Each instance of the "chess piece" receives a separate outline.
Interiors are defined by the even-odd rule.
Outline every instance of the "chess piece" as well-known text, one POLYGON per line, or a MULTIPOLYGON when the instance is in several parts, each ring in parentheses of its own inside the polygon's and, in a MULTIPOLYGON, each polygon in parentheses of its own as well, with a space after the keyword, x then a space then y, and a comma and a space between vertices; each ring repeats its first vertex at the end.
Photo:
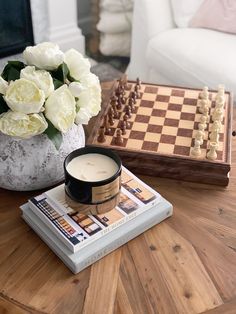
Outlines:
POLYGON ((201 115, 200 120, 200 124, 199 122, 198 128, 202 130, 205 130, 207 126, 207 117, 205 115, 201 115))
POLYGON ((122 146, 124 141, 122 137, 122 134, 121 129, 118 128, 116 131, 115 142, 116 145, 121 146, 122 146))
POLYGON ((134 113, 134 103, 133 98, 128 98, 128 104, 132 113, 134 113))
POLYGON ((223 118, 223 110, 221 109, 216 108, 213 113, 212 116, 212 120, 214 121, 218 121, 222 122, 223 118))
POLYGON ((141 82, 139 78, 137 78, 136 81, 136 86, 139 88, 137 89, 141 89, 141 82))
POLYGON ((225 100, 224 96, 221 96, 221 95, 217 97, 216 104, 215 108, 219 109, 223 109, 224 107, 225 100))
POLYGON ((110 135, 111 133, 111 128, 109 127, 108 116, 109 115, 106 115, 104 116, 103 125, 105 129, 105 135, 110 135))
POLYGON ((130 123, 129 123, 127 114, 125 114, 123 118, 124 121, 126 125, 126 129, 130 129, 131 125, 130 127, 130 123))
POLYGON ((192 146, 191 153, 190 152, 191 156, 196 157, 197 157, 201 156, 201 152, 200 143, 199 141, 195 139, 194 146, 193 148, 192 146))
POLYGON ((218 143, 219 141, 219 133, 216 131, 212 131, 209 136, 210 140, 210 142, 214 142, 218 143))
POLYGON ((102 143, 106 141, 105 133, 105 129, 104 126, 101 126, 99 130, 99 134, 97 138, 97 141, 100 143, 102 143))
POLYGON ((223 84, 219 84, 218 87, 218 91, 215 99, 217 103, 220 97, 223 97, 224 100, 225 90, 225 88, 223 84))
POLYGON ((108 113, 108 119, 109 123, 111 126, 114 125, 113 114, 114 114, 113 109, 114 108, 110 107, 108 113))
POLYGON ((134 104, 136 104, 136 98, 137 100, 136 94, 133 90, 130 94, 130 97, 133 98, 134 104))
POLYGON ((207 123, 209 120, 209 108, 210 107, 207 106, 203 107, 203 113, 202 113, 206 118, 207 123))
POLYGON ((125 114, 129 117, 127 118, 131 118, 132 115, 131 114, 130 106, 128 105, 126 105, 125 108, 125 114))
POLYGON ((221 132, 222 125, 221 121, 215 120, 212 125, 211 132, 216 131, 219 133, 221 132))
POLYGON ((200 130, 197 130, 196 132, 195 139, 200 142, 200 145, 204 144, 203 143, 204 135, 205 135, 204 131, 200 130))
POLYGON ((120 110, 122 109, 122 103, 120 95, 118 98, 117 96, 117 109, 120 110))
POLYGON ((137 99, 141 98, 140 97, 139 89, 138 85, 135 85, 134 90, 136 94, 137 99))
POLYGON ((122 135, 125 135, 126 133, 126 124, 124 120, 123 120, 121 121, 120 122, 120 128, 122 132, 122 135))
POLYGON ((209 94, 208 87, 206 86, 204 86, 202 92, 201 91, 200 96, 203 100, 204 99, 208 100, 209 98, 209 94))
POLYGON ((209 107, 209 100, 207 99, 201 99, 199 103, 199 108, 198 109, 200 113, 203 113, 205 107, 209 107))
POLYGON ((116 104, 117 104, 116 100, 114 101, 112 101, 111 104, 113 111, 113 117, 114 119, 118 119, 119 117, 119 113, 118 113, 116 104))
POLYGON ((218 147, 218 143, 214 142, 210 142, 210 148, 206 156, 207 156, 207 158, 211 160, 215 160, 217 157, 217 153, 216 151, 218 147))

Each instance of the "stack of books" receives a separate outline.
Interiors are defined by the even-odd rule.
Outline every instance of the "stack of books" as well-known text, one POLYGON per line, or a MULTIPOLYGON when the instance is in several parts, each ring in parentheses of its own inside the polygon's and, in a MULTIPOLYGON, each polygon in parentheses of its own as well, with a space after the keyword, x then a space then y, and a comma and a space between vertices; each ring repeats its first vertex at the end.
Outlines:
POLYGON ((77 273, 109 253, 163 220, 172 215, 173 209, 172 205, 157 192, 147 185, 124 167, 123 166, 121 178, 121 188, 119 204, 115 208, 108 212, 102 214, 92 215, 85 215, 78 211, 78 208, 73 208, 69 205, 68 198, 65 193, 64 184, 58 186, 30 199, 27 203, 21 206, 22 216, 26 222, 59 257, 68 267, 73 273, 77 273))

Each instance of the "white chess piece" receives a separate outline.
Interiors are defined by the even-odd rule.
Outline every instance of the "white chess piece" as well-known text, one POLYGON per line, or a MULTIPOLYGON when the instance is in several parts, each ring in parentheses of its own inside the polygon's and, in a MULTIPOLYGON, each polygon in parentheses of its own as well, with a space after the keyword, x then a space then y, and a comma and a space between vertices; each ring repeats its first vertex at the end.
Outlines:
POLYGON ((195 141, 196 140, 200 142, 200 145, 204 144, 203 143, 204 135, 205 135, 203 131, 201 130, 197 130, 195 137, 195 141))
POLYGON ((215 142, 218 143, 219 141, 219 133, 216 131, 212 131, 209 136, 211 142, 215 142))
POLYGON ((196 157, 202 156, 201 155, 200 141, 199 141, 195 139, 194 147, 192 147, 191 152, 191 156, 196 157))
POLYGON ((198 109, 200 113, 203 113, 204 107, 209 107, 209 100, 207 99, 201 99, 199 103, 199 108, 198 109))
POLYGON ((221 95, 217 97, 216 104, 215 108, 223 109, 224 107, 225 100, 224 96, 221 96, 221 95))
POLYGON ((219 98, 219 97, 223 97, 224 99, 225 92, 225 88, 223 84, 219 84, 218 87, 218 91, 215 99, 216 101, 217 102, 219 98))
POLYGON ((199 122, 198 128, 201 129, 205 130, 207 126, 207 117, 205 115, 201 115, 200 120, 200 124, 199 122))
POLYGON ((218 108, 216 108, 213 113, 212 116, 212 120, 214 121, 218 121, 222 122, 223 118, 223 110, 218 108))
POLYGON ((202 99, 207 99, 208 101, 209 97, 209 93, 208 88, 209 87, 205 86, 204 85, 203 90, 200 95, 202 99))
POLYGON ((206 118, 207 123, 209 120, 209 107, 205 106, 203 109, 203 114, 206 118))
POLYGON ((221 121, 215 120, 212 125, 211 130, 211 132, 216 131, 219 133, 221 132, 222 125, 221 121))
POLYGON ((217 153, 216 151, 218 147, 218 143, 214 142, 210 142, 210 148, 207 154, 207 158, 211 160, 215 160, 217 157, 217 153))

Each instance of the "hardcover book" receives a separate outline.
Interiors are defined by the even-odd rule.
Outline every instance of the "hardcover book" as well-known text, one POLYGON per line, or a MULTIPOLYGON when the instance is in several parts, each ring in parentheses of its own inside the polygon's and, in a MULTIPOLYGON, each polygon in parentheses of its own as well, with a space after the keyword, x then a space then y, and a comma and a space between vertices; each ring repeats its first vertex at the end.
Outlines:
POLYGON ((121 183, 120 202, 115 208, 108 212, 96 215, 86 215, 79 213, 78 208, 73 208, 68 204, 68 200, 65 194, 63 184, 31 199, 27 203, 21 207, 23 218, 75 274, 102 257, 138 235, 171 215, 173 210, 172 205, 167 201, 158 193, 123 167, 122 172, 121 183))

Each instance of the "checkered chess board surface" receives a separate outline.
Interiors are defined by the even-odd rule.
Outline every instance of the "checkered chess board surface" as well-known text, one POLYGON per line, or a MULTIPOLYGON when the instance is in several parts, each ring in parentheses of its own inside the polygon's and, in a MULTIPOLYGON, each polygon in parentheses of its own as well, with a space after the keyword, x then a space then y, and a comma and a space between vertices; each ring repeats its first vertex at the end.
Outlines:
MULTIPOLYGON (((201 114, 198 110, 201 90, 197 90, 154 85, 142 84, 140 90, 140 96, 135 105, 135 111, 129 120, 131 129, 127 129, 125 135, 123 135, 124 141, 123 148, 137 151, 146 151, 166 155, 175 155, 179 156, 190 157, 190 150, 194 145, 194 140, 201 114)), ((229 100, 229 96, 226 92, 225 97, 225 116, 222 123, 222 129, 220 134, 219 145, 217 152, 217 161, 225 161, 226 124, 227 106, 229 100)), ((203 144, 201 148, 202 153, 199 159, 203 159, 207 160, 206 155, 209 144, 209 135, 211 130, 212 122, 211 118, 215 105, 215 100, 216 92, 210 91, 209 97, 210 99, 210 120, 205 131, 205 136, 203 144)), ((106 141, 103 143, 99 143, 96 136, 93 141, 93 144, 111 147, 118 147, 115 143, 115 135, 116 129, 120 127, 120 121, 123 120, 124 112, 124 107, 120 110, 119 119, 114 119, 114 125, 110 127, 112 131, 111 135, 106 135, 106 141)), ((134 89, 135 83, 129 83, 124 97, 128 99, 130 92, 134 89)))

